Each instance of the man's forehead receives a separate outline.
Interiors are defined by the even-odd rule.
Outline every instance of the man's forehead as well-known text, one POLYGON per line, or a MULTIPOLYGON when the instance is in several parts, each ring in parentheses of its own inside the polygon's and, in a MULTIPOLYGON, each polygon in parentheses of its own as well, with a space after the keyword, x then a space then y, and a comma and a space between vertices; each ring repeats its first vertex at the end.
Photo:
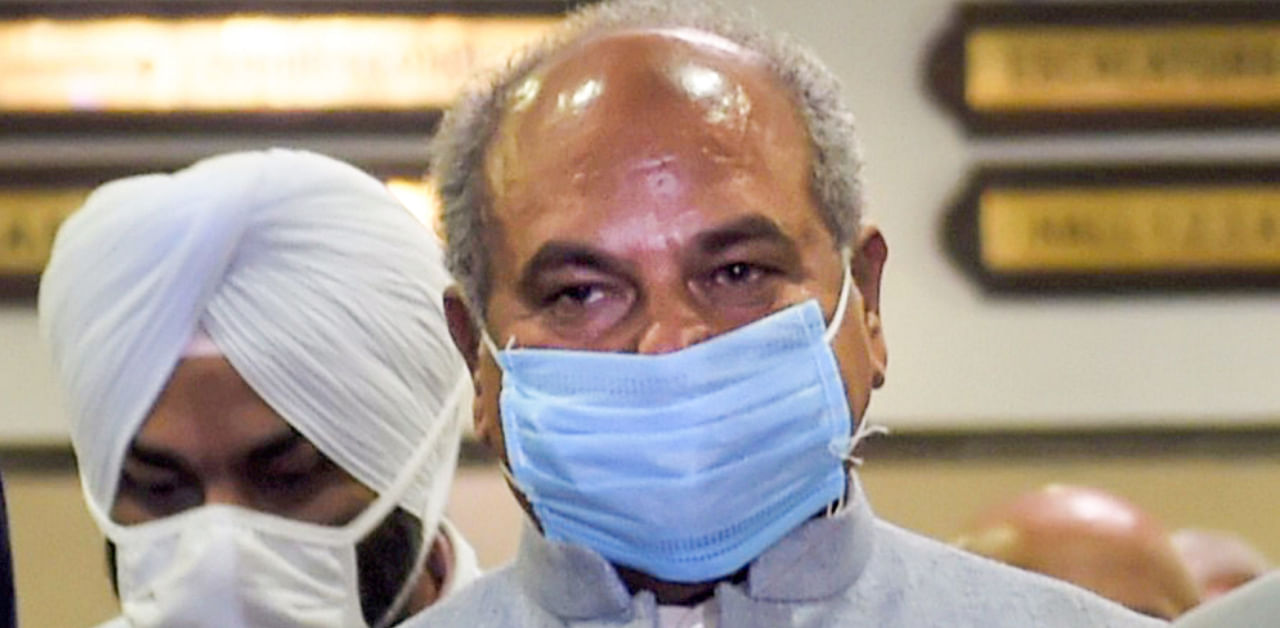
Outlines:
POLYGON ((790 141, 807 144, 802 120, 789 92, 781 86, 760 56, 723 37, 694 29, 632 29, 591 36, 551 57, 511 88, 497 136, 487 155, 486 171, 492 190, 500 196, 509 183, 517 182, 540 168, 557 168, 566 163, 611 164, 616 162, 600 154, 600 147, 619 144, 618 139, 641 133, 655 150, 645 163, 658 163, 667 158, 660 146, 674 135, 701 140, 709 157, 720 158, 736 153, 742 158, 782 134, 790 141), (551 165, 539 149, 551 145, 558 146, 551 165))
POLYGON ((686 104, 724 110, 741 103, 747 92, 756 100, 773 98, 790 106, 790 97, 777 84, 761 56, 719 35, 689 28, 625 29, 590 36, 550 56, 509 89, 503 116, 503 128, 541 126, 593 113, 592 105, 607 103, 618 109, 617 99, 640 100, 667 105, 686 104))
POLYGON ((540 66, 544 69, 551 69, 581 58, 587 58, 616 49, 632 52, 638 47, 646 48, 657 52, 681 52, 691 55, 715 56, 760 66, 764 65, 765 57, 720 34, 691 27, 635 27, 609 30, 587 36, 551 56, 540 66))
POLYGON ((542 237, 586 236, 600 244, 617 239, 617 251, 645 249, 660 240, 664 249, 678 242, 691 242, 695 233, 754 211, 770 217, 793 239, 807 240, 811 214, 808 179, 811 150, 807 130, 791 95, 758 56, 721 37, 691 29, 642 29, 610 32, 573 45, 534 70, 526 83, 516 85, 486 159, 485 174, 491 196, 494 223, 521 235, 508 244, 530 254, 542 237))

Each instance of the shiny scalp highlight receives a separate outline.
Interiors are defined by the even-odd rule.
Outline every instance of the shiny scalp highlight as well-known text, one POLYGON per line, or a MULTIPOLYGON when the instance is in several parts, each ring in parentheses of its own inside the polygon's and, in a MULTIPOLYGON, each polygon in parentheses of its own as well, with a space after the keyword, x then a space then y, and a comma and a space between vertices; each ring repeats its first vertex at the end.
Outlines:
POLYGON ((554 54, 591 37, 620 30, 689 28, 716 35, 762 57, 767 67, 796 104, 807 131, 813 155, 809 185, 827 226, 840 247, 850 243, 861 224, 863 204, 861 165, 852 113, 842 99, 840 81, 811 51, 786 36, 764 28, 756 19, 737 16, 716 2, 681 0, 622 0, 591 5, 576 11, 553 34, 522 52, 505 67, 466 89, 445 117, 431 145, 431 171, 441 195, 443 220, 447 242, 446 259, 448 267, 459 282, 477 320, 483 318, 489 292, 489 265, 485 238, 491 200, 485 169, 486 157, 516 87, 554 54))

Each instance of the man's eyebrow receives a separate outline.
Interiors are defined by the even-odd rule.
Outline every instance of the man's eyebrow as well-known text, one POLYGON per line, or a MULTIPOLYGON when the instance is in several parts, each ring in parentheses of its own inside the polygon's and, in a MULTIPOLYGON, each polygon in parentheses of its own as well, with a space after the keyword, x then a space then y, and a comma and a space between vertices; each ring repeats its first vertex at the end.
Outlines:
POLYGON ((248 454, 246 458, 250 461, 256 463, 266 462, 291 452, 299 446, 310 443, 301 433, 292 428, 287 430, 254 447, 248 454))
POLYGON ((763 241, 784 247, 789 255, 799 255, 795 242, 782 231, 776 222, 760 214, 752 214, 713 228, 697 235, 694 240, 704 254, 715 255, 742 243, 753 241, 763 241))
MULTIPOLYGON (((277 457, 291 451, 300 444, 308 442, 306 438, 291 428, 286 431, 269 439, 265 443, 255 446, 247 456, 252 460, 261 462, 277 457)), ((147 465, 177 470, 184 470, 188 467, 181 458, 162 448, 153 447, 136 441, 129 448, 127 457, 147 465)))
POLYGON ((187 468, 184 462, 177 456, 164 449, 153 447, 135 441, 130 445, 127 455, 127 459, 131 459, 146 465, 176 470, 183 470, 187 468))
POLYGON ((527 263, 523 267, 518 284, 522 290, 533 287, 539 275, 564 267, 583 267, 611 274, 623 274, 626 270, 623 264, 614 258, 587 245, 573 242, 557 241, 550 241, 543 244, 527 263))

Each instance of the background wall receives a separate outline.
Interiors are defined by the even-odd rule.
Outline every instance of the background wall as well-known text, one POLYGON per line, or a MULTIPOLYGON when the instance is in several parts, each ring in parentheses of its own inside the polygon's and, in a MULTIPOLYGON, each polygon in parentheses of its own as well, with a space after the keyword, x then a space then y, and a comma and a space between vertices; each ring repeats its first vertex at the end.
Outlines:
MULTIPOLYGON (((884 2, 757 0, 754 4, 765 19, 812 45, 842 78, 858 121, 864 146, 870 214, 882 224, 890 246, 882 306, 891 357, 890 384, 876 400, 876 418, 901 428, 1138 425, 1199 425, 1209 422, 1280 424, 1280 387, 1273 384, 1280 367, 1280 293, 1088 298, 993 298, 976 289, 945 257, 939 243, 939 222, 950 195, 959 189, 968 170, 980 162, 1170 162, 1219 159, 1280 160, 1280 132, 1124 134, 995 140, 966 139, 957 125, 926 94, 920 72, 929 40, 948 21, 952 0, 904 0, 884 2)), ((180 166, 202 155, 234 147, 293 143, 363 162, 374 156, 421 159, 426 148, 422 137, 331 136, 321 137, 194 136, 115 141, 91 145, 56 137, 0 142, 0 167, 6 163, 171 162, 180 166)), ((65 433, 29 304, 0 306, 0 438, 16 441, 60 441, 65 433)))
MULTIPOLYGON (((976 163, 1276 160, 1280 155, 1278 132, 1186 133, 991 140, 966 139, 956 124, 928 99, 920 76, 928 39, 947 21, 951 0, 850 1, 844 0, 760 0, 753 2, 765 19, 813 46, 843 79, 861 128, 871 213, 883 226, 891 248, 882 304, 891 358, 887 387, 874 400, 871 417, 906 434, 939 430, 980 434, 985 430, 1020 429, 1271 425, 1270 443, 1280 422, 1280 294, 1070 298, 992 298, 978 291, 946 260, 938 243, 938 224, 947 201, 976 163)), ((1274 521, 1280 487, 1280 454, 1275 446, 1247 456, 1158 455, 1029 459, 1023 456, 935 460, 923 455, 869 463, 862 476, 878 512, 909 527, 945 538, 980 505, 1051 480, 1085 483, 1117 490, 1152 510, 1172 526, 1197 525, 1238 529, 1280 559, 1280 531, 1274 521)), ((31 467, 1 457, 11 503, 23 625, 75 628, 109 616, 115 607, 102 574, 101 541, 83 511, 73 473, 67 466, 31 467)), ((22 163, 168 162, 178 166, 219 150, 280 144, 303 146, 348 159, 424 158, 425 137, 204 137, 193 135, 84 144, 71 137, 34 137, 0 142, 0 165, 22 163)), ((65 431, 29 303, 0 304, 0 440, 8 445, 65 447, 65 431)), ((453 511, 490 565, 509 557, 520 518, 491 468, 479 467, 459 475, 453 511)))
POLYGON ((1019 426, 1200 423, 1204 421, 1275 421, 1280 419, 1280 386, 1274 385, 1280 362, 1280 295, 1125 298, 994 299, 981 294, 945 259, 938 243, 939 220, 949 194, 958 189, 966 171, 981 160, 1027 165, 1037 162, 1178 161, 1209 159, 1250 159, 1280 156, 1280 135, 1273 133, 1123 135, 989 141, 965 140, 957 124, 928 99, 921 76, 927 40, 943 26, 953 3, 946 0, 913 0, 893 2, 760 3, 762 13, 816 47, 842 78, 862 131, 871 214, 882 223, 890 248, 883 295, 884 318, 890 353, 889 385, 876 400, 875 415, 892 426, 923 427, 955 423, 1019 426))

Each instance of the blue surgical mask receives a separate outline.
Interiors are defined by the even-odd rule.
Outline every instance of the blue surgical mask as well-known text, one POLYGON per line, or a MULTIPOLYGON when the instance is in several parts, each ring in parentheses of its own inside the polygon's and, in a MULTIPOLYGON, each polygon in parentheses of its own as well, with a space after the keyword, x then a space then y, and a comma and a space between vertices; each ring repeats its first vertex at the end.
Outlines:
POLYGON ((547 539, 587 546, 611 561, 671 582, 703 582, 732 574, 824 507, 842 499, 846 489, 845 460, 864 431, 851 435, 851 416, 838 365, 829 344, 840 325, 852 286, 847 262, 838 306, 829 330, 817 300, 796 304, 747 325, 679 351, 657 355, 550 349, 498 349, 484 336, 504 373, 500 407, 511 480, 529 501, 547 539))

